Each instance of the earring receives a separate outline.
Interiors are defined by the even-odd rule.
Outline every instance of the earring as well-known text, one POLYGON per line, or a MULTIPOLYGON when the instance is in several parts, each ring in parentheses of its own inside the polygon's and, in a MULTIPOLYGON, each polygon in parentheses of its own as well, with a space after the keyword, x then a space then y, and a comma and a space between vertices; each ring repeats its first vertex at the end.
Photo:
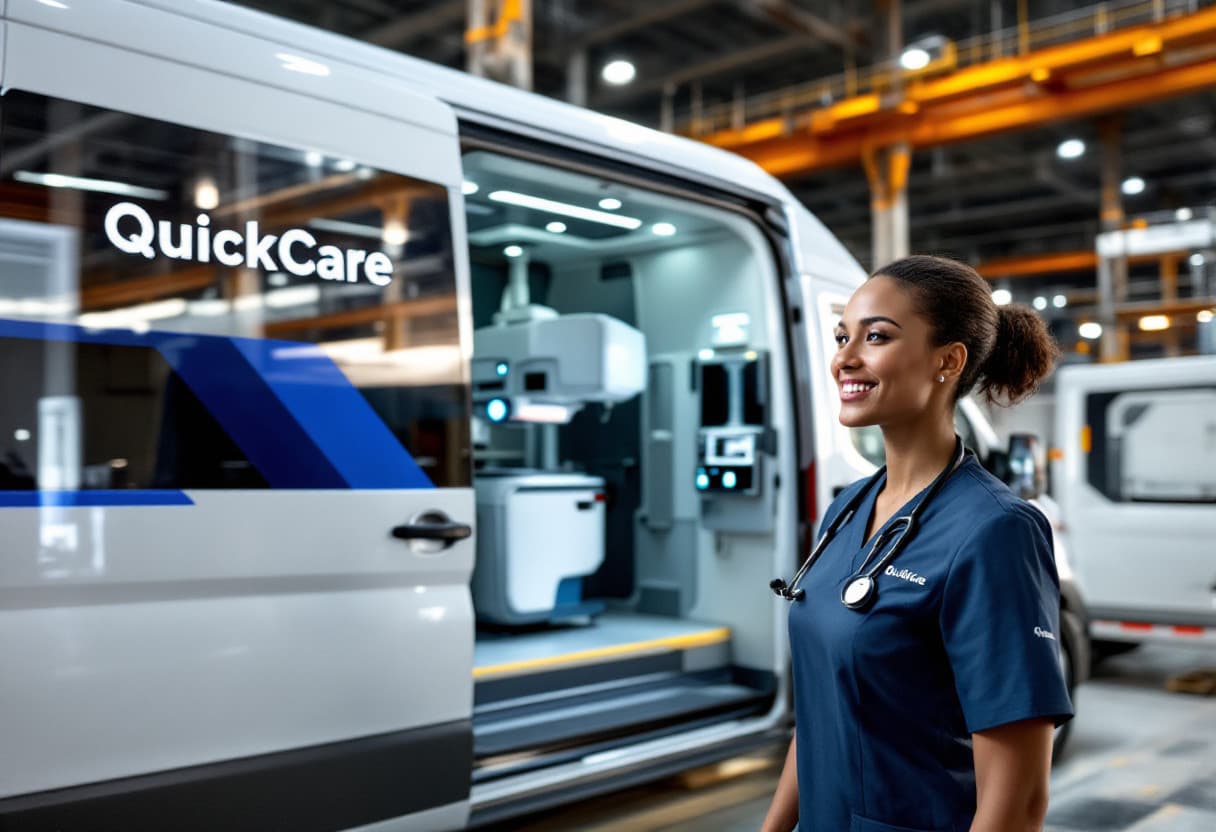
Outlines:
POLYGON ((944 383, 945 379, 944 375, 939 375, 936 380, 940 383, 944 383))

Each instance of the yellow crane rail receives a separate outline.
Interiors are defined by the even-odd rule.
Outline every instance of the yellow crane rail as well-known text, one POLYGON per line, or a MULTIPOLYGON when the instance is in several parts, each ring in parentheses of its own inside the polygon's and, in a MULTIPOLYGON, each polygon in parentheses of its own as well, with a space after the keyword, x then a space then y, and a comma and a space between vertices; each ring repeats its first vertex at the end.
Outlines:
POLYGON ((943 75, 912 77, 897 85, 854 96, 828 106, 761 119, 741 127, 697 136, 703 141, 747 156, 775 175, 788 176, 862 161, 877 149, 903 144, 913 149, 964 141, 1151 103, 1216 87, 1216 7, 1191 12, 1098 35, 955 69, 943 75))

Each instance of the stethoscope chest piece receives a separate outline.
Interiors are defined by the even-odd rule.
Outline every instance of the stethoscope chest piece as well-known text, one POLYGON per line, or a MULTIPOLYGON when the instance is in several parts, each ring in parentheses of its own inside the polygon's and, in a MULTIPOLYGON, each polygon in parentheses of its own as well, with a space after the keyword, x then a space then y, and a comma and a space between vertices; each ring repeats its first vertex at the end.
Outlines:
POLYGON ((857 611, 864 610, 872 604, 875 598, 877 585, 874 579, 865 575, 861 575, 853 578, 847 583, 841 594, 842 602, 850 609, 857 611))

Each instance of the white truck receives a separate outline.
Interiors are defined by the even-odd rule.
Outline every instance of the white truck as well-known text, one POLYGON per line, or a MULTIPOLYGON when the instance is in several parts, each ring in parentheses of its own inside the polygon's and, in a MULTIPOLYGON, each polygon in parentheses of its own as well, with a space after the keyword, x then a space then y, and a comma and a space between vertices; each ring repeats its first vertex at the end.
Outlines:
POLYGON ((1211 645, 1216 637, 1216 356, 1198 356, 1107 365, 1063 367, 1056 376, 1056 441, 1061 452, 1053 470, 1053 489, 1060 503, 1067 545, 1091 615, 1090 631, 1101 653, 1147 641, 1211 645))
MULTIPOLYGON (((791 718, 785 605, 767 586, 795 569, 813 523, 838 489, 874 470, 837 419, 839 401, 828 367, 834 309, 866 276, 844 247, 774 179, 738 156, 227 4, 202 0, 0 1, 0 542, 0 828, 450 829, 494 820, 711 761, 787 735, 791 718)), ((966 434, 986 435, 977 411, 962 410, 966 434)))

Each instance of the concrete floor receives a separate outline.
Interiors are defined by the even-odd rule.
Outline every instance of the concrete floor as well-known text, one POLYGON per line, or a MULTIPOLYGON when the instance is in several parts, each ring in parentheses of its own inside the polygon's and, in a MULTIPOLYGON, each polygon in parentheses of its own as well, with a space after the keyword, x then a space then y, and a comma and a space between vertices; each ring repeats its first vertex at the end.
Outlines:
MULTIPOLYGON (((1216 828, 1216 698, 1167 692, 1163 683, 1171 676, 1200 668, 1216 668, 1216 649, 1188 649, 1151 646, 1105 661, 1077 695, 1078 714, 1069 744, 1052 774, 1052 801, 1046 832, 1214 832, 1216 828)), ((630 830, 637 832, 756 832, 764 815, 779 771, 781 752, 740 759, 642 787, 581 802, 573 806, 517 820, 509 827, 537 832, 630 830)))

